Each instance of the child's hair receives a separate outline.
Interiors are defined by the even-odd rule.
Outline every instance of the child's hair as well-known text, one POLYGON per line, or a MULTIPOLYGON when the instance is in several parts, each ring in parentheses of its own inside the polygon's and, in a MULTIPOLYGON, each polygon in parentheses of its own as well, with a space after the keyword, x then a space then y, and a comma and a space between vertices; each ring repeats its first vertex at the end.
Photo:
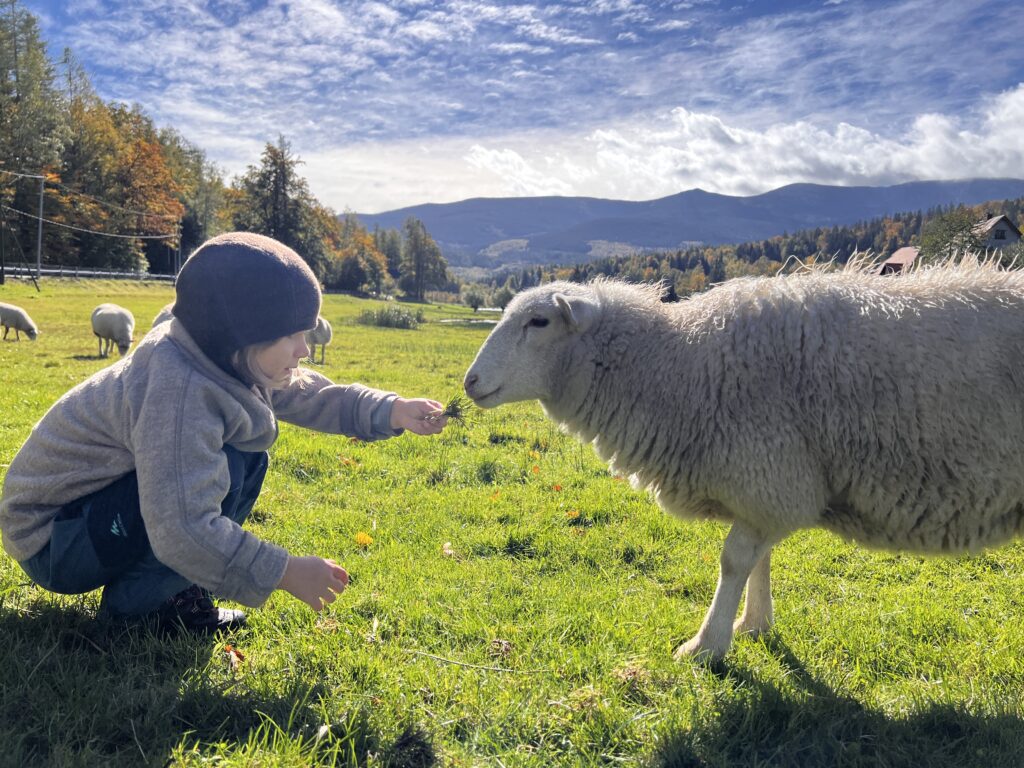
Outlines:
POLYGON ((310 380, 307 369, 299 368, 293 369, 289 382, 285 384, 276 384, 261 371, 256 361, 256 355, 262 350, 271 346, 276 343, 277 339, 269 341, 252 344, 235 351, 231 357, 231 363, 239 377, 244 383, 270 389, 287 387, 295 383, 303 384, 310 380))

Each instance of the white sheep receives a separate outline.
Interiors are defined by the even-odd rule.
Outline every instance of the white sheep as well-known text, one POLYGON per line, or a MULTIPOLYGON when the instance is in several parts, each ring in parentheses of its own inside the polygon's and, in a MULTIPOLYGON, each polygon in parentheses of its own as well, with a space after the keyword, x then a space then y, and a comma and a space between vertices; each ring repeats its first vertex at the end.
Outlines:
POLYGON ((659 302, 659 288, 604 280, 586 285, 555 282, 520 293, 480 349, 463 382, 467 393, 481 407, 538 398, 547 414, 596 450, 615 471, 650 491, 669 513, 732 523, 721 554, 719 580, 710 608, 697 634, 678 648, 675 656, 722 657, 736 632, 761 633, 773 624, 770 572, 770 548, 796 529, 820 527, 873 547, 933 553, 973 552, 1022 534, 1024 509, 1024 273, 976 265, 921 270, 901 277, 870 276, 861 269, 733 281, 674 305, 659 302), (733 625, 746 583, 744 612, 733 625))
POLYGON ((99 357, 107 357, 115 343, 121 355, 126 355, 133 341, 134 318, 131 312, 123 307, 110 303, 105 303, 96 307, 92 313, 91 320, 93 332, 99 340, 99 357))
POLYGON ((30 340, 36 340, 39 332, 37 327, 24 309, 7 303, 0 303, 0 324, 3 328, 3 339, 7 339, 8 333, 11 328, 15 329, 16 336, 15 340, 20 342, 20 332, 24 331, 30 340))
POLYGON ((321 358, 320 363, 324 364, 326 345, 330 343, 332 339, 332 328, 329 322, 321 316, 318 316, 316 326, 305 334, 307 344, 310 348, 310 360, 315 362, 316 352, 316 346, 321 345, 321 358))
POLYGON ((173 311, 174 303, 172 302, 163 306, 161 309, 153 319, 151 328, 155 328, 156 326, 173 318, 173 311))

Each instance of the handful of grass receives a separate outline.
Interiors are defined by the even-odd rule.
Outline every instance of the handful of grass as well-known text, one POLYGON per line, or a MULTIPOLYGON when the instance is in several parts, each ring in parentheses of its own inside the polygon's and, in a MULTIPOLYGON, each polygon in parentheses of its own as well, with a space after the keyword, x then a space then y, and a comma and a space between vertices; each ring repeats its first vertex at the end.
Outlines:
POLYGON ((429 418, 437 419, 441 417, 446 417, 460 427, 465 428, 471 419, 470 416, 475 407, 471 400, 461 395, 457 394, 449 400, 441 414, 429 418))

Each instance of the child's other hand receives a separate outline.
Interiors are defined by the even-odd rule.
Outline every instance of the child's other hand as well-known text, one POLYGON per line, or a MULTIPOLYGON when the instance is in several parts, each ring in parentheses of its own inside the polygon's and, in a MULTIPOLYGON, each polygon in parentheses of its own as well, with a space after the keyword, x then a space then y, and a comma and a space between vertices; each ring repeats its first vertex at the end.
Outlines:
POLYGON ((347 586, 349 579, 347 572, 332 560, 313 556, 297 557, 289 556, 285 572, 277 588, 283 589, 308 605, 315 611, 319 611, 327 604, 332 603, 347 586))
POLYGON ((394 429, 404 429, 420 435, 428 435, 440 433, 447 424, 448 418, 442 415, 444 408, 442 404, 436 401, 424 398, 406 399, 399 397, 394 400, 390 420, 390 426, 394 429))

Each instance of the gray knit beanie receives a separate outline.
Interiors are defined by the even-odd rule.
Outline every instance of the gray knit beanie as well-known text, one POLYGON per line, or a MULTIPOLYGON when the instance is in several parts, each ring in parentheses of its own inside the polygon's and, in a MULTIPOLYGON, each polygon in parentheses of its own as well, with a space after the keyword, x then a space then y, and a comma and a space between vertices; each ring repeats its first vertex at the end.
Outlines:
POLYGON ((237 232, 217 236, 205 242, 187 260, 179 273, 176 284, 176 300, 172 311, 204 353, 223 370, 238 378, 230 359, 235 352, 249 345, 269 341, 313 328, 320 310, 321 296, 319 284, 312 270, 294 250, 273 239, 262 235, 237 232))

